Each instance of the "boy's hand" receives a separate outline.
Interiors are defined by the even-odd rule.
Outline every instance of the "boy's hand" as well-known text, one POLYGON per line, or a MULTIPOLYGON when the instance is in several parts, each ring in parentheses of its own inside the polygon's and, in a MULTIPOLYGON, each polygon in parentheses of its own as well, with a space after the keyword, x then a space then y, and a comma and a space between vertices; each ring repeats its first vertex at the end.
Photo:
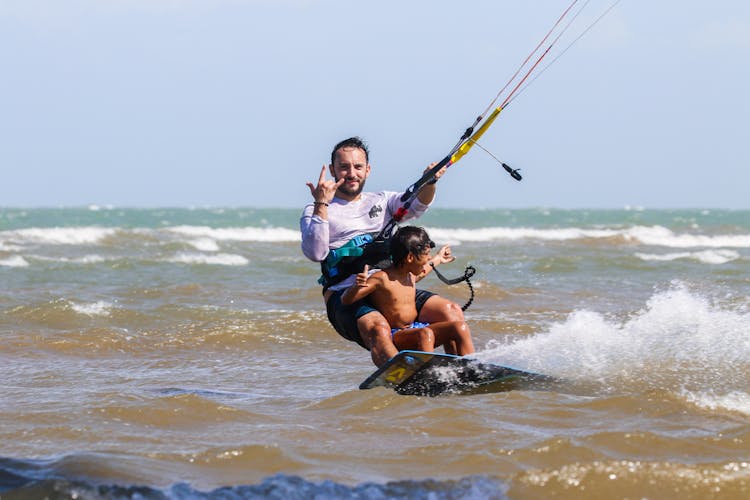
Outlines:
POLYGON ((365 265, 365 266, 362 272, 357 274, 355 283, 357 287, 362 287, 366 285, 369 275, 369 265, 365 265))
POLYGON ((368 284, 369 265, 365 265, 364 270, 356 275, 354 284, 345 290, 341 297, 342 304, 348 305, 365 298, 367 296, 372 292, 377 280, 373 279, 373 281, 368 284))
POLYGON ((441 247, 437 253, 433 260, 434 265, 436 265, 453 262, 455 260, 455 256, 453 256, 450 247, 447 245, 441 247))

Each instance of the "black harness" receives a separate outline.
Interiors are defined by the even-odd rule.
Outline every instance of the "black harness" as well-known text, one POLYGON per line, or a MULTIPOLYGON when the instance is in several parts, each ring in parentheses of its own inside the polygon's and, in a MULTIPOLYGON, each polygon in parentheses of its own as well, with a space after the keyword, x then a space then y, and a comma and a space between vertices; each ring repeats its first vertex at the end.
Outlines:
POLYGON ((390 249, 390 238, 385 238, 378 235, 364 234, 354 238, 338 249, 331 250, 325 260, 321 262, 322 275, 318 281, 326 291, 329 287, 342 281, 352 274, 358 274, 364 270, 365 265, 382 269, 391 266, 390 249))

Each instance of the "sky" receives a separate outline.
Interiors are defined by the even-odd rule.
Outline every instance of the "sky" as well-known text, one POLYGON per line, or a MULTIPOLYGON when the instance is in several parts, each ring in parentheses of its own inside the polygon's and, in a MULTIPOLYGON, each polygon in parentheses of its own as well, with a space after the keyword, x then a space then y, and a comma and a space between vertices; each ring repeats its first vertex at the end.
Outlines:
MULTIPOLYGON (((306 182, 316 180, 336 141, 358 134, 369 143, 372 171, 367 190, 403 190, 419 177, 425 166, 445 156, 469 124, 482 112, 571 0, 451 0, 375 1, 327 0, 0 0, 0 206, 264 207, 299 208, 312 200, 306 182)), ((440 180, 435 206, 445 208, 750 208, 749 98, 750 71, 750 1, 718 0, 712 2, 623 0, 516 97, 479 143, 525 176, 520 184, 509 177, 491 156, 475 147, 440 180)), ((541 65, 549 62, 612 4, 612 0, 591 0, 541 65)))

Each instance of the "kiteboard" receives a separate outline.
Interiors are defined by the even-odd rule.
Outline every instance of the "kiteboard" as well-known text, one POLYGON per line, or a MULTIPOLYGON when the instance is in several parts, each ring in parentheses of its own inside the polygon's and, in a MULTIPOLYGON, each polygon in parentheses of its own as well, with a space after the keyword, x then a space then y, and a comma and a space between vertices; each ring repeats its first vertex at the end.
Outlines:
POLYGON ((454 355, 419 351, 404 350, 397 354, 360 384, 359 389, 369 389, 380 386, 393 389, 399 394, 406 395, 433 396, 444 394, 475 394, 525 389, 547 390, 560 381, 550 376, 454 355))

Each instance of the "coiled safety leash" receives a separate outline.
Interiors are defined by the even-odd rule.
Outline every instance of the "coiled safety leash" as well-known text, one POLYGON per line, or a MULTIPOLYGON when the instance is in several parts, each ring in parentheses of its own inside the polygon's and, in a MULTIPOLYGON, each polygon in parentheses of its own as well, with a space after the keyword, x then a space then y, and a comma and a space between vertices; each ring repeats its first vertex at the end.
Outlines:
POLYGON ((437 277, 444 283, 448 285, 453 285, 461 282, 466 281, 470 291, 470 298, 461 309, 464 311, 472 304, 475 295, 473 287, 469 279, 476 273, 476 269, 470 265, 465 268, 464 275, 457 278, 451 279, 446 278, 443 274, 439 272, 436 266, 432 262, 430 263, 437 277))

